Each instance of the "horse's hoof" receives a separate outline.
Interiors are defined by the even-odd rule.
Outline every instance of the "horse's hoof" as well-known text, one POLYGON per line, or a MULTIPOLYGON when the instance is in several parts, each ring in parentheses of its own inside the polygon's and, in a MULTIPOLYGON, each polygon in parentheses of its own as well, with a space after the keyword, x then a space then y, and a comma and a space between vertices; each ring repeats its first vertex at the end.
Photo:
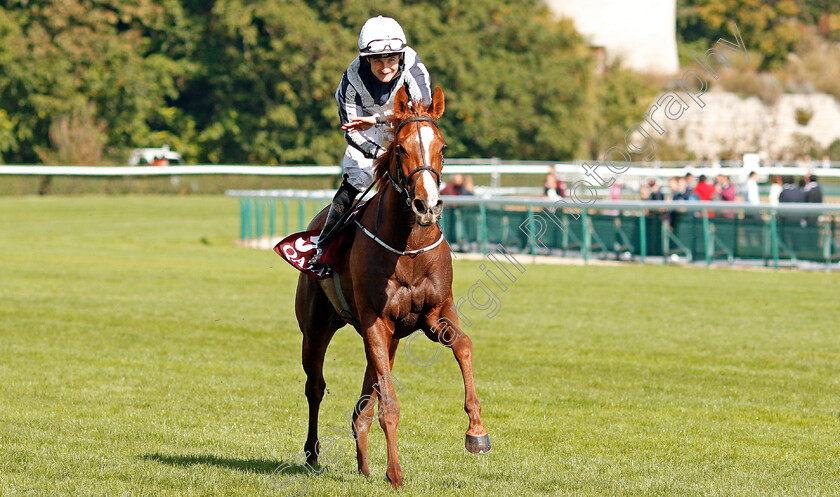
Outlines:
POLYGON ((490 451, 492 447, 490 441, 489 434, 486 434, 477 436, 466 434, 465 448, 471 453, 478 454, 484 454, 490 451))

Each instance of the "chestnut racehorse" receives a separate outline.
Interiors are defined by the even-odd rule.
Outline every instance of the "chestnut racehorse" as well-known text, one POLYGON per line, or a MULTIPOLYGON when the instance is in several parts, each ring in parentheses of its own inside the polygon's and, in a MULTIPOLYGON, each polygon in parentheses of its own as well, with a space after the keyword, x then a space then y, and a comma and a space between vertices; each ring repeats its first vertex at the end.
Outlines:
MULTIPOLYGON (((394 489, 403 486, 402 472, 398 457, 396 431, 399 419, 399 406, 390 373, 399 341, 420 328, 429 338, 451 348, 462 372, 465 389, 465 409, 469 418, 465 446, 472 453, 485 453, 491 448, 488 434, 480 418, 480 404, 476 394, 472 370, 472 342, 460 329, 453 302, 451 253, 438 224, 443 205, 438 194, 443 161, 444 141, 436 122, 444 112, 444 93, 437 87, 429 107, 413 101, 410 105, 404 87, 396 94, 394 112, 389 121, 394 130, 394 139, 383 156, 376 161, 374 175, 378 190, 356 222, 352 239, 335 270, 341 278, 317 280, 303 273, 299 277, 296 299, 296 314, 303 336, 302 361, 307 377, 305 392, 309 406, 309 427, 304 449, 309 464, 317 464, 320 447, 317 428, 319 409, 326 386, 323 376, 323 363, 327 347, 337 329, 351 323, 363 339, 367 360, 361 395, 354 409, 351 428, 356 442, 358 470, 365 475, 370 475, 368 456, 368 432, 375 416, 374 405, 379 397, 379 422, 385 434, 388 454, 386 475, 394 489), (345 303, 335 289, 336 280, 340 285, 345 303)), ((308 230, 321 230, 326 216, 326 208, 309 225, 308 230)))

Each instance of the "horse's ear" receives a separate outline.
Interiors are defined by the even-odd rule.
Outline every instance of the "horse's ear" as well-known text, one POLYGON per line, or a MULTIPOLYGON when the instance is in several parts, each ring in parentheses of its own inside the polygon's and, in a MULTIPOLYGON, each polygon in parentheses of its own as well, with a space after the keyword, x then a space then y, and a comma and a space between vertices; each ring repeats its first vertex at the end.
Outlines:
POLYGON ((443 115, 445 107, 445 99, 443 91, 439 86, 436 86, 435 91, 432 98, 432 101, 428 109, 428 111, 434 119, 439 119, 443 115))
POLYGON ((401 86, 395 97, 394 106, 394 115, 401 115, 409 110, 408 103, 408 98, 405 86, 401 86))

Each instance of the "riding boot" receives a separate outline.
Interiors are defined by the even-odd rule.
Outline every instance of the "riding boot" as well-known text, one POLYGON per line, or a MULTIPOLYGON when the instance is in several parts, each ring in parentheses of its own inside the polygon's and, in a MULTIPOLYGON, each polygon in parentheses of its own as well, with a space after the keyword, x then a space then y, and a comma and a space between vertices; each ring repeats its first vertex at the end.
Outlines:
POLYGON ((345 215, 352 204, 359 191, 347 181, 347 174, 344 179, 332 201, 325 223, 318 238, 316 252, 310 260, 310 265, 316 265, 320 263, 320 259, 323 254, 323 249, 326 245, 326 242, 330 240, 337 231, 337 226, 339 222, 345 215))

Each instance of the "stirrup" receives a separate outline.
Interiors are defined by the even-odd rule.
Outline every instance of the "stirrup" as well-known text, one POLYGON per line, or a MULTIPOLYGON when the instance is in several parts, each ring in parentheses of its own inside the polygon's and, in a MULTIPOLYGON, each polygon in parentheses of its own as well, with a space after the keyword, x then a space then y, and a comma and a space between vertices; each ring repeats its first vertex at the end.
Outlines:
POLYGON ((309 266, 316 267, 327 267, 319 260, 323 255, 324 251, 322 247, 317 247, 314 255, 310 258, 309 263, 308 261, 309 266))

